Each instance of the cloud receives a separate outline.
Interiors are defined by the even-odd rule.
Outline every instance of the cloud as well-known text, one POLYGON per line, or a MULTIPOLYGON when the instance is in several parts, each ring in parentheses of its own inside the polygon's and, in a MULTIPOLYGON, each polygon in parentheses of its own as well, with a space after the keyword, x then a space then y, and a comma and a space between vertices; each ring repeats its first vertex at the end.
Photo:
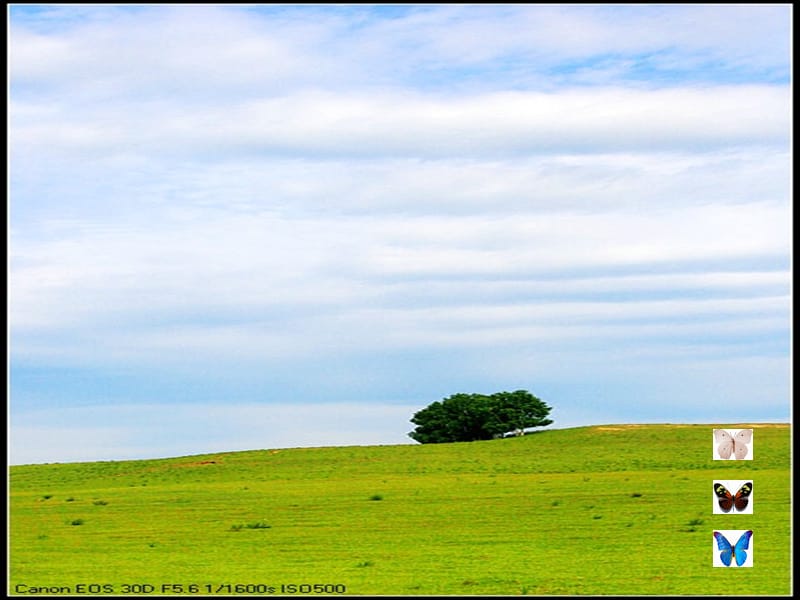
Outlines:
POLYGON ((177 104, 80 108, 65 104, 57 109, 12 106, 11 134, 16 160, 32 160, 41 150, 48 156, 70 155, 99 160, 146 155, 180 160, 209 158, 213 156, 273 158, 279 156, 329 158, 502 158, 548 154, 574 154, 642 151, 719 150, 743 145, 786 146, 789 118, 787 89, 767 86, 739 86, 699 90, 679 89, 648 91, 605 89, 562 91, 558 93, 508 92, 458 98, 440 98, 406 94, 347 95, 318 92, 304 92, 211 107, 187 107, 177 104))
POLYGON ((158 362, 182 355, 185 347, 221 360, 226 356, 271 357, 385 347, 491 345, 595 334, 605 338, 631 334, 636 328, 645 336, 682 330, 666 318, 690 320, 690 335, 696 336, 715 319, 728 319, 730 332, 755 319, 749 326, 770 331, 783 326, 788 303, 788 280, 779 258, 788 251, 789 232, 783 225, 784 210, 778 206, 744 204, 720 207, 714 205, 648 213, 588 214, 561 213, 482 217, 376 217, 287 219, 271 214, 230 216, 128 230, 71 228, 51 242, 13 243, 10 308, 16 356, 82 357, 81 362, 151 358, 158 362), (750 286, 765 281, 765 290, 740 297, 738 286, 701 279, 690 273, 704 263, 733 270, 721 279, 746 278, 750 286), (678 272, 666 278, 674 285, 677 276, 698 298, 659 298, 666 286, 655 274, 666 265, 678 265, 678 272), (734 265, 758 256, 778 269, 749 273, 734 265), (64 335, 44 348, 35 343, 39 331, 64 335), (724 293, 707 298, 711 286, 724 293), (80 350, 73 341, 87 335, 80 350), (597 299, 604 291, 617 296, 597 299), (546 289, 560 292, 549 299, 546 289), (589 286, 596 298, 585 297, 589 286))
MULTIPOLYGON (((753 402, 765 407, 787 387, 781 362, 788 355, 791 213, 787 11, 782 7, 634 6, 183 6, 25 7, 12 7, 10 27, 10 319, 15 411, 43 404, 186 402, 243 405, 265 398, 303 403, 346 399, 369 406, 405 397, 432 400, 458 390, 543 386, 568 413, 591 388, 610 386, 609 417, 635 419, 636 398, 649 394, 641 413, 664 419, 731 381, 763 381, 762 391, 743 385, 753 402), (686 382, 682 390, 659 373, 665 363, 686 382), (63 382, 64 372, 81 374, 79 382, 63 382), (107 386, 104 374, 126 372, 107 386)), ((112 411, 87 434, 128 439, 125 431, 107 427, 122 415, 112 411)), ((25 422, 32 435, 55 435, 42 420, 25 422)), ((729 407, 743 408, 743 391, 729 407)), ((210 426, 193 416, 198 432, 210 426)))
POLYGON ((599 59, 615 66, 613 79, 646 83, 674 83, 676 76, 705 82, 761 78, 771 82, 788 79, 789 33, 788 6, 682 6, 678 7, 514 6, 298 7, 234 7, 207 5, 183 6, 60 8, 14 10, 9 34, 14 45, 10 66, 15 82, 66 85, 75 93, 118 95, 135 91, 150 97, 174 93, 216 97, 224 89, 239 95, 298 87, 417 87, 463 90, 502 86, 550 88, 554 83, 587 82, 579 64, 599 59))

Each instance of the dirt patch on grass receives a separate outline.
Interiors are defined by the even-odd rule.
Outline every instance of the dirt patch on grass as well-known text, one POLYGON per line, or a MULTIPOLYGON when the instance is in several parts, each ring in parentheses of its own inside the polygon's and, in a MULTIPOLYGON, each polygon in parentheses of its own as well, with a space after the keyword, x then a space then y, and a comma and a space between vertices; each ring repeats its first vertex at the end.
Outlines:
POLYGON ((615 425, 595 426, 594 428, 598 430, 607 431, 623 431, 621 430, 640 428, 653 426, 653 424, 625 424, 623 425, 615 425))
POLYGON ((771 428, 786 428, 790 427, 790 423, 746 423, 719 425, 720 424, 685 424, 663 423, 654 423, 650 424, 625 424, 603 425, 593 426, 594 429, 602 431, 620 431, 629 429, 652 427, 686 428, 707 427, 736 429, 745 428, 752 428, 756 429, 771 428))
POLYGON ((204 460, 200 461, 194 461, 194 462, 171 465, 175 468, 187 468, 207 466, 220 464, 223 462, 219 460, 204 460))

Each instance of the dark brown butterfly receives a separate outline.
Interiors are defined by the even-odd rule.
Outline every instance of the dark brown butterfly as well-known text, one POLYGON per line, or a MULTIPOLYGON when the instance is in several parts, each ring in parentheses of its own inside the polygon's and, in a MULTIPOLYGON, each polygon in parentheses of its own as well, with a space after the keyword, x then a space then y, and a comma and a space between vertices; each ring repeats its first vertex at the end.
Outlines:
POLYGON ((741 486, 734 496, 722 483, 715 483, 713 488, 718 500, 720 508, 723 512, 728 513, 735 507, 736 511, 742 512, 747 508, 753 484, 752 482, 747 482, 741 486))

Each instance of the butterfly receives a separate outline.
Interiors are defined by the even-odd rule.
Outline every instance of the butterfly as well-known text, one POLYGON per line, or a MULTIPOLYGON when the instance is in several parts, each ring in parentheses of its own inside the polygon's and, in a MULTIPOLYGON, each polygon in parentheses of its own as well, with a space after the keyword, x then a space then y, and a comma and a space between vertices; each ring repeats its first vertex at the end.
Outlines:
POLYGON ((718 499, 718 503, 722 512, 729 513, 734 506, 737 511, 742 512, 747 508, 753 484, 752 482, 747 482, 741 486, 734 496, 722 483, 715 483, 713 487, 715 493, 718 499))
POLYGON ((733 547, 726 537, 720 531, 714 531, 713 534, 717 542, 718 550, 720 550, 720 558, 725 566, 730 566, 734 558, 737 566, 742 566, 747 559, 747 553, 744 551, 749 548, 749 543, 753 534, 753 530, 746 530, 733 547))
POLYGON ((752 439, 752 429, 742 429, 733 436, 727 431, 720 429, 714 429, 714 437, 719 444, 718 449, 719 456, 723 459, 729 459, 733 453, 737 460, 742 460, 748 455, 748 448, 746 444, 750 443, 752 439))

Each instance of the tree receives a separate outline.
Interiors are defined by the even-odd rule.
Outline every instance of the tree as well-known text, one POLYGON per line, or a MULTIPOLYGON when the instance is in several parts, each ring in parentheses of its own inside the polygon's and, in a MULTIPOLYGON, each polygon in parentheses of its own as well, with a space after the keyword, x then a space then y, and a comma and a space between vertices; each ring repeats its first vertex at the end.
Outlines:
POLYGON ((459 393, 433 403, 414 414, 411 420, 418 427, 407 435, 421 443, 433 443, 484 440, 502 436, 508 432, 522 432, 528 428, 545 426, 551 424, 553 420, 546 418, 552 408, 526 390, 518 390, 514 392, 500 392, 490 395, 459 393))

